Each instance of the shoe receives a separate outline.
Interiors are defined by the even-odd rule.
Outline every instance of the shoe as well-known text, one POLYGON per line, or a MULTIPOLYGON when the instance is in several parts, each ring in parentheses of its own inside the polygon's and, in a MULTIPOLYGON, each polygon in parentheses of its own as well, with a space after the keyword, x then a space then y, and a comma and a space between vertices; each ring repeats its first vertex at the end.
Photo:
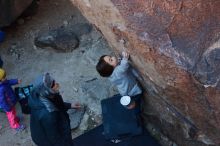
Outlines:
POLYGON ((20 117, 17 117, 18 124, 20 121, 20 117))
POLYGON ((26 127, 25 126, 21 124, 19 127, 18 127, 14 129, 18 132, 19 131, 23 131, 26 127))
POLYGON ((121 142, 123 140, 116 139, 112 139, 111 142, 116 144, 121 142))
POLYGON ((17 116, 17 119, 18 123, 22 122, 23 120, 23 116, 17 116))

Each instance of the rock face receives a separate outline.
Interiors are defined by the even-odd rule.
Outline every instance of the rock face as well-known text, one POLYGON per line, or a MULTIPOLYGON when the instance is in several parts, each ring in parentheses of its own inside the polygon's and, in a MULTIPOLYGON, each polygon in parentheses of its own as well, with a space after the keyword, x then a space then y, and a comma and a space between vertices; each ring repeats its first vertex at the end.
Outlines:
POLYGON ((88 20, 99 28, 115 51, 120 52, 124 46, 131 55, 131 58, 135 66, 141 73, 144 79, 142 82, 147 92, 145 99, 145 114, 147 120, 161 127, 161 131, 178 144, 185 146, 220 145, 220 48, 220 0, 214 0, 141 0, 71 0, 81 11, 88 20))

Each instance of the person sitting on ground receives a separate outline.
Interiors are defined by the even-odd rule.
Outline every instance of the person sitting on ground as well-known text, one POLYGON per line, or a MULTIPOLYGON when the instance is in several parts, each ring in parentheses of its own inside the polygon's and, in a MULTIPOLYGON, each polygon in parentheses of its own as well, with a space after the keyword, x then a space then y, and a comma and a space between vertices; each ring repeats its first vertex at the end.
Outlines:
POLYGON ((47 73, 38 78, 36 84, 34 84, 34 88, 32 90, 31 95, 28 101, 28 104, 31 110, 30 121, 30 127, 32 140, 39 146, 73 146, 72 141, 70 123, 69 115, 67 114, 67 110, 71 108, 78 109, 81 107, 79 103, 67 103, 63 101, 62 97, 59 92, 59 83, 58 83, 51 77, 49 73, 47 73))
POLYGON ((25 127, 25 126, 19 123, 20 121, 20 120, 16 115, 16 111, 15 106, 17 102, 17 98, 11 86, 21 83, 21 80, 16 79, 12 79, 8 80, 6 77, 6 73, 4 69, 0 68, 0 106, 6 113, 11 128, 17 130, 15 131, 20 131, 26 128, 25 127))
POLYGON ((140 86, 137 81, 137 78, 139 78, 139 76, 137 72, 133 69, 129 63, 128 58, 129 60, 129 54, 126 52, 122 52, 122 60, 120 61, 115 57, 114 56, 104 55, 100 57, 99 61, 96 66, 96 69, 99 74, 103 77, 108 77, 112 84, 116 86, 117 86, 119 92, 121 96, 130 96, 133 102, 134 104, 130 104, 128 108, 131 109, 135 107, 135 105, 136 104, 137 107, 140 107, 140 99, 142 95, 142 90, 140 86))

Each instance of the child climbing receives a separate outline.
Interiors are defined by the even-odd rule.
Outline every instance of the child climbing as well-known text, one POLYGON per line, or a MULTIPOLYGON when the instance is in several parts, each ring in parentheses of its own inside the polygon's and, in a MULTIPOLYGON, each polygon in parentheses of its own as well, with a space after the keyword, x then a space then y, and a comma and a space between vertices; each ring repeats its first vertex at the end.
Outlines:
POLYGON ((136 102, 131 102, 129 103, 133 103, 128 105, 128 108, 131 109, 135 107, 135 105, 136 103, 136 106, 140 106, 140 99, 142 95, 142 90, 137 81, 137 77, 138 79, 139 77, 137 73, 131 66, 129 63, 128 58, 129 60, 129 54, 126 52, 122 52, 122 59, 120 62, 116 57, 107 55, 104 55, 100 57, 99 61, 96 66, 96 69, 101 76, 104 77, 108 77, 112 84, 116 86, 121 96, 127 96, 131 97, 131 101, 135 101, 136 102))
POLYGON ((25 126, 19 123, 19 119, 20 120, 16 115, 15 105, 17 101, 16 95, 15 95, 13 90, 11 86, 14 85, 21 83, 21 80, 15 79, 9 79, 11 80, 6 79, 6 73, 4 69, 0 68, 0 107, 5 111, 11 128, 17 130, 15 131, 19 131, 25 129, 25 126))

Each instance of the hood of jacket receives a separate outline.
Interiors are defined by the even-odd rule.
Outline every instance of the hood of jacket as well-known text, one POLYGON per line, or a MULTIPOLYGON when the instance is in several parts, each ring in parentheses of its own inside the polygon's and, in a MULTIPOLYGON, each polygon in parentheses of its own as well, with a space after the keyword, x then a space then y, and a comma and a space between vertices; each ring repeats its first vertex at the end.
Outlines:
POLYGON ((31 93, 31 95, 29 99, 28 98, 28 103, 32 111, 33 110, 38 110, 45 109, 49 111, 49 112, 58 111, 58 110, 54 104, 48 99, 50 95, 56 94, 52 91, 52 90, 45 86, 45 85, 42 79, 43 77, 43 76, 37 79, 38 81, 34 83, 34 87, 31 93))

